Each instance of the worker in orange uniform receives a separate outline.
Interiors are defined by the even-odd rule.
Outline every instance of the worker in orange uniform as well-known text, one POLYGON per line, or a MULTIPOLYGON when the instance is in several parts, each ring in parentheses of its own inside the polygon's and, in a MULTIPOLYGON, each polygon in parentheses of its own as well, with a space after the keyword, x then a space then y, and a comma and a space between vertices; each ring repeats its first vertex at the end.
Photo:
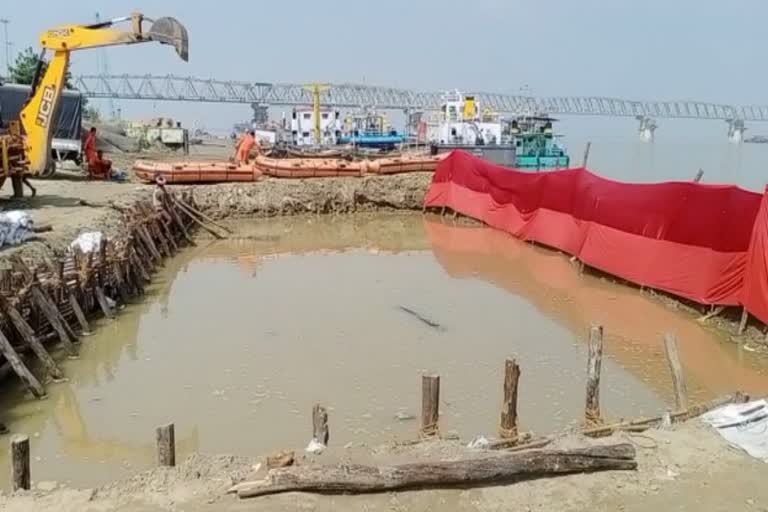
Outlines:
POLYGON ((84 144, 84 149, 88 170, 89 179, 109 179, 112 164, 110 160, 104 159, 102 150, 96 150, 96 128, 92 127, 86 137, 84 144))
POLYGON ((239 142, 237 147, 236 164, 248 164, 251 150, 255 147, 257 154, 261 154, 261 148, 256 139, 254 131, 249 131, 247 135, 239 142))

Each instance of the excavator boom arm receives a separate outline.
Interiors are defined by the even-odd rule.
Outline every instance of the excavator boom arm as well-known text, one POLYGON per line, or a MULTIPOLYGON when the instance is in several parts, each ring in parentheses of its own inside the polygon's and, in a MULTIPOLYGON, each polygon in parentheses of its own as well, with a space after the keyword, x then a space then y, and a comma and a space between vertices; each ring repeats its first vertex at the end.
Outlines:
POLYGON ((38 174, 44 171, 49 164, 54 123, 59 106, 72 51, 109 46, 143 43, 152 41, 174 46, 177 53, 184 61, 188 61, 188 35, 184 26, 174 18, 166 17, 153 21, 140 14, 134 14, 127 17, 90 25, 65 25, 47 30, 40 35, 40 43, 44 50, 52 51, 53 55, 43 75, 33 84, 29 99, 21 111, 21 122, 25 136, 25 152, 30 174, 38 174), (122 30, 115 27, 122 22, 131 22, 131 30, 122 30))

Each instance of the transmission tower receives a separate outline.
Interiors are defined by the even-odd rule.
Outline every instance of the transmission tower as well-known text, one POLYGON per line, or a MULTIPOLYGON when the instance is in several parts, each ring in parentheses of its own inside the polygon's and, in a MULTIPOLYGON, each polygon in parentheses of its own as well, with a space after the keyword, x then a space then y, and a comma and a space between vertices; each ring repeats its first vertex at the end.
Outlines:
MULTIPOLYGON (((109 74, 109 64, 106 50, 102 49, 99 51, 98 64, 99 73, 103 75, 109 74)), ((117 119, 117 107, 114 99, 110 98, 107 101, 107 109, 111 120, 117 119)), ((100 13, 96 12, 95 17, 96 23, 101 23, 101 18, 100 13)))

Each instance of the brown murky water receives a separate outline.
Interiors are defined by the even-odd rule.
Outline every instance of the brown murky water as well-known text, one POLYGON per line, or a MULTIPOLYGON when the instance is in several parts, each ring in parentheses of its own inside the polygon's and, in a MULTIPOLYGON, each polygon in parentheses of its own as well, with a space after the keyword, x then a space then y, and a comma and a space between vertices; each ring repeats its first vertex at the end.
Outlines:
MULTIPOLYGON (((97 334, 84 340, 80 359, 62 363, 70 382, 49 385, 49 398, 39 402, 24 397, 20 388, 1 397, 0 407, 11 430, 32 435, 33 479, 65 481, 82 486, 102 483, 154 465, 154 427, 169 421, 175 422, 179 458, 193 451, 258 455, 287 447, 301 450, 311 438, 311 406, 318 401, 330 408, 331 444, 374 443, 414 437, 419 423, 395 418, 397 414, 419 416, 420 374, 434 371, 442 376, 441 430, 470 438, 478 434, 493 435, 498 420, 503 359, 514 354, 521 364, 520 412, 522 428, 544 434, 578 422, 582 415, 586 357, 584 338, 591 321, 605 325, 607 358, 603 364, 603 413, 612 418, 658 413, 671 401, 671 385, 661 343, 663 331, 677 332, 693 400, 706 399, 738 388, 758 392, 768 392, 768 363, 754 354, 742 352, 682 314, 665 308, 631 289, 578 273, 565 256, 525 244, 488 228, 459 226, 414 216, 295 218, 238 223, 239 241, 203 242, 167 263, 144 302, 124 309, 118 321, 101 322, 97 334), (402 310, 403 305, 441 325, 435 330, 402 310)), ((8 454, 0 452, 0 482, 8 483, 8 454)))

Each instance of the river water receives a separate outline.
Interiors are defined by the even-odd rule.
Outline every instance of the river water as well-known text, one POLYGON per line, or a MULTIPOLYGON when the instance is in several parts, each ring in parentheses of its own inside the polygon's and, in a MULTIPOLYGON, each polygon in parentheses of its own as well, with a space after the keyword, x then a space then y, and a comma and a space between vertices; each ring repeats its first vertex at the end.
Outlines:
MULTIPOLYGON (((515 355, 522 369, 519 404, 521 428, 544 434, 578 424, 583 413, 586 358, 585 338, 591 322, 602 322, 606 332, 601 395, 604 415, 613 419, 659 413, 671 403, 672 389, 661 341, 664 331, 677 333, 692 400, 703 400, 737 389, 768 392, 768 361, 723 340, 685 315, 663 306, 633 290, 590 275, 579 275, 567 258, 485 227, 456 225, 438 218, 415 215, 304 217, 250 221, 236 224, 238 240, 201 243, 170 260, 157 276, 144 302, 126 307, 115 321, 100 321, 95 335, 84 339, 80 359, 62 361, 69 382, 48 385, 49 397, 41 402, 24 397, 20 386, 1 397, 0 408, 10 429, 32 437, 33 478, 90 487, 154 465, 154 427, 175 421, 179 459, 193 452, 258 455, 284 448, 303 449, 311 436, 311 407, 318 402, 329 407, 331 443, 337 446, 414 438, 419 421, 401 419, 420 412, 420 377, 425 371, 442 375, 440 428, 468 439, 478 434, 493 435, 498 421, 504 357, 515 355), (434 328, 401 309, 402 305, 440 325, 434 328)), ((9 463, 6 451, 0 451, 0 483, 7 485, 9 463)))

